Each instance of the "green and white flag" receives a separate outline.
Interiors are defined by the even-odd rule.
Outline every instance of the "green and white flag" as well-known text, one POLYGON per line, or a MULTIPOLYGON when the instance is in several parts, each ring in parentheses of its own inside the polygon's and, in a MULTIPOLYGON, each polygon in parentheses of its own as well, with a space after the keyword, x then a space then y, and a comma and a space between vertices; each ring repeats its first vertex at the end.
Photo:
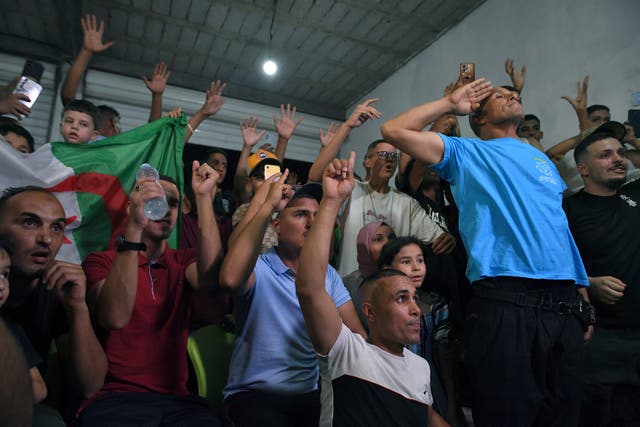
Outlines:
MULTIPOLYGON (((18 153, 7 144, 0 144, 0 189, 30 185, 43 187, 54 193, 64 207, 67 220, 65 231, 65 241, 56 258, 61 260, 78 263, 90 253, 107 249, 124 230, 128 195, 135 182, 135 175, 141 163, 149 163, 162 174, 174 177, 180 190, 183 185, 182 154, 183 153, 186 119, 183 115, 177 119, 166 117, 127 132, 91 143, 78 145, 61 142, 46 144, 31 154, 18 153)), ((168 242, 173 247, 177 247, 178 229, 174 231, 168 242)))

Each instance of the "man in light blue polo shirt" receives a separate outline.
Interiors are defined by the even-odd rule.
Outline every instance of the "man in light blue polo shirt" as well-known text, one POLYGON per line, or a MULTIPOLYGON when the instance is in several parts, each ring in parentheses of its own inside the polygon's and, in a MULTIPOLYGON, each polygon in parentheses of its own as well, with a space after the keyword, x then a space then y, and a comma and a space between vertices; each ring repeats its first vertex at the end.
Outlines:
POLYGON ((460 231, 469 255, 467 274, 473 285, 474 296, 471 301, 466 329, 465 360, 473 389, 473 417, 476 426, 578 425, 583 340, 589 338, 593 328, 587 313, 593 314, 585 287, 589 282, 561 205, 562 193, 566 188, 555 167, 546 155, 518 139, 516 131, 524 116, 518 92, 509 87, 495 87, 481 79, 461 87, 444 98, 412 108, 382 125, 383 137, 403 151, 428 164, 449 182, 460 213, 460 231), (445 113, 468 114, 471 128, 480 139, 450 138, 438 133, 421 131, 430 123, 445 113))
MULTIPOLYGON (((302 246, 315 217, 322 194, 322 187, 318 184, 308 184, 293 192, 284 184, 286 173, 282 176, 269 178, 255 195, 247 212, 229 239, 229 249, 221 268, 220 277, 221 286, 233 294, 237 327, 237 336, 230 365, 228 383, 224 390, 225 403, 229 406, 230 415, 237 426, 268 426, 319 425, 320 400, 317 388, 319 372, 317 358, 307 332, 296 294, 295 278, 302 246), (258 255, 264 232, 270 220, 278 235, 278 245, 265 254, 258 255), (273 213, 278 211, 276 219, 271 220, 273 213)), ((325 285, 344 321, 355 332, 365 335, 348 293, 336 271, 329 265, 325 285)))

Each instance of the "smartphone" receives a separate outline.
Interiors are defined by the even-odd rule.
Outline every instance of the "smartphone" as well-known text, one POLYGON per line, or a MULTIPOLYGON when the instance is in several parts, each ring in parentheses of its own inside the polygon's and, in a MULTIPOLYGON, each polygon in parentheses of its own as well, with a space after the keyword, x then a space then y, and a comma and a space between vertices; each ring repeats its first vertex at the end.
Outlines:
POLYGON ((475 80, 475 64, 473 63, 461 63, 460 66, 460 76, 459 80, 466 84, 475 80))
POLYGON ((19 80, 13 92, 15 94, 23 94, 29 97, 29 101, 20 100, 20 102, 30 108, 33 106, 43 89, 39 82, 41 80, 44 69, 44 65, 32 60, 26 60, 19 80))
POLYGON ((281 173, 281 169, 279 165, 274 165, 268 164, 270 165, 265 165, 264 170, 264 178, 265 180, 269 178, 274 175, 279 174, 281 173))

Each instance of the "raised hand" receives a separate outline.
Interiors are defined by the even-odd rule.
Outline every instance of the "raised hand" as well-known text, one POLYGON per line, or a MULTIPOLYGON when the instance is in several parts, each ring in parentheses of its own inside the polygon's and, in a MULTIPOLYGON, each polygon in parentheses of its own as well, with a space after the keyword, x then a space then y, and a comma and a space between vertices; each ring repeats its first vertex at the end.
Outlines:
POLYGON ((147 87, 152 93, 157 94, 162 94, 166 87, 167 81, 171 73, 164 62, 161 62, 155 65, 151 80, 149 80, 146 76, 142 76, 143 79, 147 87))
POLYGON ((323 174, 323 195, 326 199, 336 201, 342 203, 352 192, 355 186, 355 181, 353 172, 355 161, 355 152, 351 150, 349 160, 341 159, 336 159, 328 165, 323 174))
POLYGON ((589 74, 583 80, 582 85, 579 81, 577 84, 577 94, 575 98, 571 98, 568 96, 562 96, 561 98, 569 102, 576 111, 586 111, 587 107, 587 92, 588 88, 589 74))
POLYGON ((296 108, 294 105, 292 109, 290 104, 287 104, 286 111, 283 104, 281 104, 280 107, 281 117, 279 122, 277 116, 274 116, 274 124, 277 131, 279 137, 289 140, 296 128, 303 120, 304 116, 300 117, 297 121, 295 120, 296 108))
POLYGON ((83 43, 83 47, 91 52, 96 53, 106 50, 113 45, 113 42, 102 43, 102 38, 104 31, 104 21, 100 20, 99 26, 95 15, 87 15, 83 18, 81 18, 81 23, 84 35, 83 43))
POLYGON ((459 87, 460 77, 457 82, 447 84, 445 87, 444 92, 444 96, 446 97, 450 95, 453 91, 459 87))
POLYGON ((324 147, 332 140, 332 139, 340 126, 340 123, 338 123, 331 121, 326 132, 327 133, 323 133, 323 129, 320 129, 320 140, 323 148, 324 147))
POLYGON ((177 109, 169 111, 170 112, 165 113, 165 116, 172 117, 170 118, 177 119, 182 113, 182 109, 183 108, 179 107, 177 109))
POLYGON ((8 113, 14 115, 18 120, 22 120, 23 117, 29 115, 31 111, 30 108, 23 104, 20 100, 29 101, 31 100, 24 94, 18 94, 8 93, 0 96, 0 114, 8 113))
POLYGON ((509 76, 511 80, 513 87, 520 93, 524 86, 526 70, 526 66, 524 64, 519 72, 514 68, 514 64, 513 59, 509 58, 505 62, 505 71, 509 76))
POLYGON ((86 278, 80 265, 59 261, 55 261, 45 270, 43 278, 47 289, 54 292, 57 297, 64 306, 70 309, 80 308, 85 306, 86 282, 86 278))
POLYGON ((202 112, 209 116, 217 113, 222 107, 224 103, 224 99, 222 97, 222 92, 226 87, 226 83, 223 83, 219 80, 215 82, 211 82, 210 90, 207 90, 205 102, 201 108, 202 112))
POLYGON ((215 196, 217 189, 217 184, 220 174, 208 164, 206 162, 201 164, 198 160, 192 162, 192 188, 196 197, 205 197, 209 196, 213 199, 215 196))
POLYGON ((139 230, 144 229, 149 221, 144 212, 144 203, 149 200, 154 198, 161 197, 165 195, 164 191, 161 185, 152 178, 145 178, 137 181, 129 196, 129 207, 128 226, 132 226, 139 230))
POLYGON ((299 178, 298 174, 294 171, 290 171, 290 172, 285 183, 291 186, 297 185, 299 182, 299 178))
POLYGON ((351 128, 361 127, 367 120, 372 119, 378 119, 381 117, 381 113, 370 105, 380 100, 379 98, 367 99, 363 104, 359 104, 354 110, 345 123, 351 128))
POLYGON ((249 117, 240 123, 241 132, 243 137, 243 142, 244 146, 250 148, 256 145, 262 137, 266 132, 266 130, 263 130, 258 133, 257 130, 258 118, 254 118, 253 116, 249 116, 249 117))
POLYGON ((266 196, 265 203, 267 203, 276 211, 281 211, 287 204, 290 200, 293 194, 292 187, 285 183, 289 174, 289 170, 285 169, 284 173, 280 175, 275 175, 265 180, 263 186, 268 185, 268 192, 266 196))
POLYGON ((468 114, 480 107, 480 102, 490 94, 493 88, 491 82, 486 82, 484 78, 480 78, 457 89, 447 97, 451 105, 451 109, 454 114, 461 115, 468 114))

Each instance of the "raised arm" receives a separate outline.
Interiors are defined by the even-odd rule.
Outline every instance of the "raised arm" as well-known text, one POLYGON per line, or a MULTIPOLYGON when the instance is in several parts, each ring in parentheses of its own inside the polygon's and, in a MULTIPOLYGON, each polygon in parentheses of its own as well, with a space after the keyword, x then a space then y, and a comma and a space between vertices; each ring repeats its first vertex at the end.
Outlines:
POLYGON ((583 80, 582 85, 579 81, 577 84, 577 94, 575 98, 571 98, 567 96, 560 97, 570 103, 576 113, 579 123, 579 128, 581 132, 591 127, 591 124, 588 118, 587 109, 587 96, 589 76, 588 74, 583 80))
POLYGON ((113 45, 113 42, 102 43, 102 38, 104 31, 104 21, 97 22, 96 15, 86 15, 81 21, 83 32, 83 45, 75 59, 63 83, 61 91, 61 98, 63 105, 66 105, 75 98, 81 80, 87 68, 93 53, 98 53, 106 50, 113 45))
POLYGON ((296 107, 291 108, 290 104, 287 104, 286 111, 283 104, 280 105, 281 117, 279 122, 277 116, 274 116, 274 124, 278 134, 278 138, 275 150, 275 155, 281 163, 283 162, 288 142, 296 128, 303 120, 305 116, 301 116, 297 121, 295 117, 296 111, 296 107))
MULTIPOLYGON (((131 316, 136 296, 138 283, 138 251, 127 250, 116 254, 106 279, 92 285, 90 299, 94 304, 93 310, 98 323, 107 330, 120 329, 127 325, 131 316)), ((141 242, 142 234, 149 220, 144 215, 143 206, 144 202, 156 197, 163 197, 164 193, 162 187, 152 179, 138 180, 134 189, 129 196, 129 212, 124 234, 125 240, 131 242, 141 242)))
POLYGON ((162 117, 162 96, 171 73, 164 62, 161 62, 155 65, 152 76, 150 80, 145 76, 142 77, 145 84, 152 94, 151 108, 148 122, 152 122, 162 117))
POLYGON ((185 145, 188 141, 193 133, 204 120, 217 113, 222 107, 224 103, 224 99, 222 97, 222 93, 226 86, 227 85, 219 80, 215 82, 211 82, 211 86, 207 91, 205 101, 203 105, 193 116, 189 121, 185 136, 185 145))
POLYGON ((45 272, 44 279, 48 289, 52 290, 65 308, 69 325, 69 332, 56 339, 58 355, 65 373, 64 377, 68 380, 74 391, 84 398, 89 398, 102 387, 107 370, 107 360, 103 350, 95 334, 90 320, 89 309, 86 302, 86 277, 80 265, 59 261, 55 261, 45 272))
POLYGON ((524 64, 519 71, 515 69, 513 59, 509 58, 505 62, 505 71, 509 76, 511 80, 513 86, 519 94, 521 93, 524 86, 525 81, 526 67, 524 64))
POLYGON ((427 125, 445 114, 452 113, 458 115, 468 114, 479 107, 479 102, 490 94, 492 87, 490 82, 486 82, 482 79, 478 79, 457 89, 451 94, 440 99, 410 109, 400 114, 382 125, 381 132, 384 139, 406 153, 420 161, 430 164, 435 164, 441 161, 444 153, 444 143, 437 133, 429 131, 421 132, 427 125))
POLYGON ((246 189, 248 177, 247 170, 247 162, 252 149, 260 140, 267 130, 257 131, 258 118, 251 116, 240 123, 240 127, 243 139, 243 146, 238 161, 234 177, 234 192, 238 201, 249 199, 250 193, 248 195, 246 189))
POLYGON ((264 234, 274 212, 283 207, 290 196, 290 189, 284 183, 289 172, 285 169, 285 173, 279 176, 273 176, 266 180, 260 190, 254 197, 248 210, 242 220, 233 231, 228 241, 228 250, 221 267, 220 276, 220 286, 225 290, 236 295, 244 295, 255 285, 255 276, 253 272, 257 259, 264 234))
POLYGON ((327 144, 322 147, 308 174, 308 181, 313 182, 321 182, 324 170, 337 156, 343 143, 349 135, 352 129, 362 126, 368 119, 380 119, 381 113, 371 105, 379 100, 379 98, 367 99, 363 104, 359 104, 345 122, 337 128, 333 137, 327 144))
POLYGON ((296 289, 298 298, 304 317, 307 329, 315 350, 320 354, 328 354, 340 333, 342 326, 342 320, 339 312, 325 287, 325 280, 331 247, 331 238, 336 219, 341 205, 351 193, 355 185, 353 171, 355 159, 355 153, 351 151, 349 161, 336 159, 327 166, 323 175, 323 197, 316 217, 303 246, 296 278, 296 289))
POLYGON ((217 190, 217 182, 220 174, 207 163, 200 164, 197 160, 192 163, 192 186, 196 201, 198 220, 198 236, 197 257, 195 265, 190 265, 186 272, 186 277, 193 288, 197 289, 205 287, 213 289, 217 288, 218 271, 223 253, 221 239, 213 209, 213 200, 217 190))

